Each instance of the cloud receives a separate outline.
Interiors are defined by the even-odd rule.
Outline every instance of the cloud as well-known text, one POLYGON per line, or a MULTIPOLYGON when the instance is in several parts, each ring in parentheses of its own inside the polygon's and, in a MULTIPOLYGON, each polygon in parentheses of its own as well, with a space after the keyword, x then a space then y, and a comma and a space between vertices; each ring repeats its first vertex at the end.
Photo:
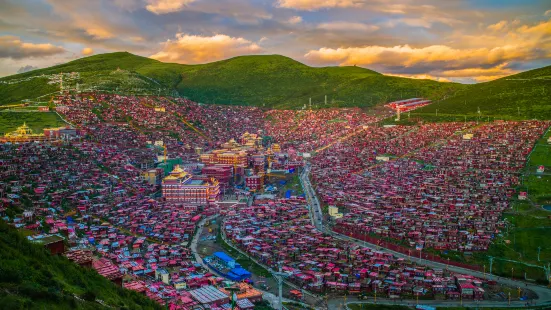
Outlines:
POLYGON ((495 34, 487 33, 481 36, 457 34, 450 38, 450 44, 439 44, 424 46, 412 46, 407 44, 391 46, 371 45, 357 47, 353 46, 336 48, 326 47, 308 51, 304 56, 310 62, 319 65, 350 65, 369 66, 381 72, 402 75, 402 76, 425 75, 438 78, 455 79, 469 77, 477 81, 486 81, 517 73, 513 66, 518 63, 527 63, 544 60, 551 58, 551 20, 530 24, 521 25, 520 20, 509 21, 503 20, 487 27, 495 34))
POLYGON ((435 76, 428 74, 394 74, 390 73, 385 75, 394 76, 407 78, 414 79, 426 79, 433 80, 441 82, 452 82, 450 79, 442 77, 435 76))
POLYGON ((486 68, 469 68, 457 70, 446 70, 440 73, 441 75, 449 78, 472 77, 475 81, 480 82, 484 82, 492 80, 517 73, 518 71, 507 68, 508 63, 504 63, 494 67, 486 68))
POLYGON ((509 23, 505 20, 503 20, 499 22, 488 26, 487 29, 493 31, 500 31, 506 28, 508 24, 509 23))
POLYGON ((544 14, 544 16, 551 16, 551 10, 547 10, 544 14))
POLYGON ((302 22, 303 20, 301 16, 294 16, 290 18, 289 17, 288 23, 293 24, 298 24, 302 22))
POLYGON ((96 39, 109 39, 115 37, 116 35, 109 30, 100 26, 93 26, 91 27, 83 26, 83 28, 87 34, 95 38, 96 39))
POLYGON ((82 48, 81 54, 86 56, 91 55, 95 52, 94 51, 92 48, 87 47, 83 49, 82 48))
POLYGON ((24 73, 38 69, 39 69, 38 67, 29 65, 25 65, 27 66, 24 66, 18 69, 17 71, 18 75, 20 73, 24 73))
POLYGON ((422 18, 401 18, 397 19, 389 20, 388 22, 384 23, 385 26, 390 27, 395 27, 400 24, 406 25, 407 26, 418 27, 427 28, 431 28, 432 24, 434 20, 422 18))
POLYGON ((155 14, 164 14, 176 12, 183 10, 186 6, 195 1, 196 0, 148 0, 148 4, 146 7, 147 10, 155 14))
POLYGON ((468 65, 473 64, 494 64, 499 62, 524 56, 522 51, 513 46, 506 46, 490 49, 486 48, 474 49, 457 49, 442 45, 434 45, 421 48, 414 48, 408 45, 400 45, 391 47, 377 46, 355 47, 333 49, 329 48, 322 48, 318 50, 313 50, 304 55, 308 59, 320 63, 337 63, 341 65, 364 65, 379 64, 391 66, 402 66, 407 67, 429 63, 438 63, 441 65, 460 66, 464 64, 468 65))
POLYGON ((201 36, 191 35, 183 33, 176 34, 176 40, 168 40, 164 43, 161 51, 149 57, 166 62, 174 62, 190 64, 209 62, 228 58, 240 55, 261 53, 263 50, 258 44, 240 37, 231 37, 226 35, 220 34, 212 36, 201 36))
POLYGON ((113 0, 113 2, 116 6, 128 11, 133 11, 141 7, 142 5, 142 1, 140 0, 113 0))
POLYGON ((378 30, 380 28, 377 26, 371 25, 367 25, 362 23, 342 22, 332 22, 330 23, 323 23, 318 25, 317 28, 325 30, 334 31, 355 31, 370 32, 378 30))
POLYGON ((278 0, 277 6, 281 8, 287 8, 299 10, 313 11, 326 8, 347 8, 360 6, 364 1, 360 0, 278 0))
POLYGON ((47 43, 40 44, 23 42, 18 37, 12 36, 0 36, 0 58, 5 58, 20 59, 32 57, 39 57, 50 56, 58 54, 61 54, 66 52, 64 48, 47 43))

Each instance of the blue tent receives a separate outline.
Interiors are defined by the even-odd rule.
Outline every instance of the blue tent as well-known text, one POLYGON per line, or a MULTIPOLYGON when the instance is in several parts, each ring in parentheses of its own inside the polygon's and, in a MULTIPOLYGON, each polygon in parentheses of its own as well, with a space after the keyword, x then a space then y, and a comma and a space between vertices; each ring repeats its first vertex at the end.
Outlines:
POLYGON ((223 252, 215 252, 213 255, 217 257, 219 259, 227 263, 235 261, 234 259, 225 253, 223 252))
POLYGON ((240 268, 234 268, 229 271, 227 275, 228 278, 233 281, 242 281, 251 277, 251 273, 248 271, 244 269, 239 267, 240 268))

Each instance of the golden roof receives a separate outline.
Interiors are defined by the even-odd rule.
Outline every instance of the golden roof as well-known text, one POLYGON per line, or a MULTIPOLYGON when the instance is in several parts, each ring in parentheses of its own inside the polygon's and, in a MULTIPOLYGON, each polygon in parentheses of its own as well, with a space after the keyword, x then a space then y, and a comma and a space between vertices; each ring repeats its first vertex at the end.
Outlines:
POLYGON ((5 137, 13 137, 11 138, 18 137, 40 137, 45 135, 43 134, 34 134, 32 130, 27 126, 25 122, 24 123, 24 124, 16 129, 15 131, 5 134, 5 137))
POLYGON ((186 172, 179 166, 181 165, 175 165, 175 166, 172 172, 179 173, 186 172))
POLYGON ((183 178, 187 176, 188 174, 187 172, 180 167, 180 165, 175 165, 175 166, 172 172, 169 173, 171 174, 164 179, 166 179, 171 180, 183 178))

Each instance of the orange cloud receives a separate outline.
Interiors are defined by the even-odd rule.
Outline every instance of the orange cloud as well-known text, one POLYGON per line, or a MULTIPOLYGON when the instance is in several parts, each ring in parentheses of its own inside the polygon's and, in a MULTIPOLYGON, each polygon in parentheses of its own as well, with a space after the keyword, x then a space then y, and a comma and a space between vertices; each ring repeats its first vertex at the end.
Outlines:
POLYGON ((277 4, 278 7, 286 8, 290 8, 299 10, 303 10, 312 11, 321 9, 326 8, 341 8, 356 7, 361 5, 365 1, 359 0, 279 0, 277 4))
POLYGON ((486 28, 489 30, 496 31, 500 31, 506 28, 508 24, 508 22, 504 20, 501 21, 495 24, 490 25, 486 28))
POLYGON ((520 50, 515 46, 506 46, 489 49, 490 48, 466 49, 457 49, 442 45, 436 45, 420 48, 413 48, 407 45, 393 47, 373 46, 341 48, 334 49, 330 48, 322 48, 318 50, 312 50, 305 55, 306 58, 317 63, 337 63, 340 65, 366 65, 379 64, 391 66, 400 66, 409 67, 423 63, 438 63, 445 62, 449 64, 459 65, 472 64, 492 64, 500 61, 504 61, 525 56, 524 51, 520 50))
POLYGON ((97 39, 107 39, 115 37, 115 34, 104 28, 96 26, 94 26, 90 28, 86 28, 86 26, 84 26, 86 32, 90 35, 97 39))
POLYGON ((551 34, 551 18, 550 20, 541 22, 539 24, 532 26, 524 25, 518 28, 517 32, 521 34, 535 35, 538 39, 542 36, 550 36, 551 34))
POLYGON ((508 63, 504 63, 497 66, 489 68, 470 68, 455 70, 447 70, 440 72, 441 75, 449 78, 466 77, 470 77, 479 82, 484 82, 492 80, 514 74, 518 73, 518 71, 507 68, 508 63))
POLYGON ((165 14, 180 11, 184 9, 188 5, 196 0, 148 0, 149 4, 145 7, 149 11, 156 14, 165 14))
POLYGON ((87 48, 89 47, 82 49, 81 54, 86 56, 91 55, 95 52, 94 51, 92 48, 87 48))
POLYGON ((39 44, 32 43, 22 42, 19 37, 11 36, 0 36, 0 58, 4 58, 21 59, 31 57, 39 57, 50 56, 66 52, 64 48, 47 43, 39 44))
POLYGON ((488 81, 518 72, 507 67, 513 62, 524 62, 542 59, 547 59, 551 57, 551 20, 541 22, 531 25, 521 25, 517 19, 512 21, 502 21, 486 27, 495 34, 488 33, 479 36, 456 34, 449 39, 455 46, 441 45, 433 45, 422 47, 413 47, 409 45, 385 46, 376 45, 357 47, 325 48, 310 51, 303 56, 311 62, 320 65, 343 65, 378 66, 383 73, 386 71, 412 77, 416 75, 434 79, 433 77, 451 79, 469 77, 479 81, 488 81))
POLYGON ((386 74, 384 75, 393 76, 402 77, 414 79, 426 79, 433 80, 441 82, 452 82, 450 79, 442 77, 435 76, 428 74, 386 74))
POLYGON ((176 40, 169 40, 164 43, 161 51, 149 57, 166 62, 174 62, 190 64, 209 62, 246 54, 254 54, 262 52, 262 48, 257 44, 243 38, 238 38, 220 34, 208 37, 191 35, 181 33, 176 35, 176 40))

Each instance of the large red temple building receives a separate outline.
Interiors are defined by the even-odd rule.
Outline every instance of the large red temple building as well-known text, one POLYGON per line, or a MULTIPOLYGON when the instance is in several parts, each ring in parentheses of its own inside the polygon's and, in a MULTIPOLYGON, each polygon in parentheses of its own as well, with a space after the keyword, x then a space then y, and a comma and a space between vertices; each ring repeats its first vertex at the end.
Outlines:
POLYGON ((173 171, 166 177, 162 180, 162 189, 163 197, 168 201, 178 203, 203 204, 210 204, 215 202, 218 200, 220 193, 219 183, 214 177, 207 181, 195 178, 178 165, 176 165, 173 171))

